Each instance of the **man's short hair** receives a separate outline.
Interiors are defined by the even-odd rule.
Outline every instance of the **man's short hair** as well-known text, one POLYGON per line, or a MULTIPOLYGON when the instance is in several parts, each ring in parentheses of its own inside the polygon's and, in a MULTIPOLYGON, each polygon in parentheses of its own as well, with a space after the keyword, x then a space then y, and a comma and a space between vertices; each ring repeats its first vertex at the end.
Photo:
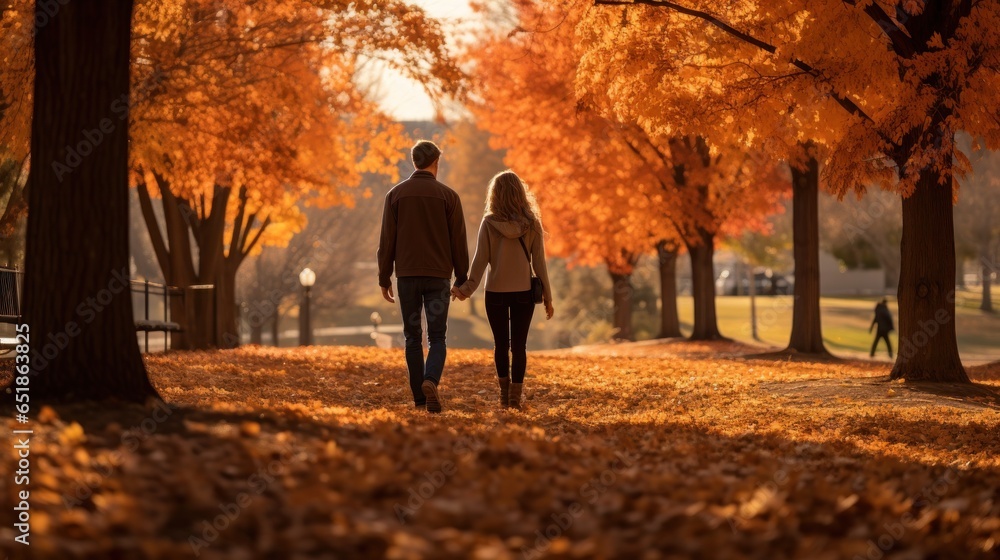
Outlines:
POLYGON ((434 142, 427 140, 419 140, 411 150, 411 159, 414 165, 418 169, 425 169, 431 166, 434 162, 438 160, 442 153, 440 149, 434 142))

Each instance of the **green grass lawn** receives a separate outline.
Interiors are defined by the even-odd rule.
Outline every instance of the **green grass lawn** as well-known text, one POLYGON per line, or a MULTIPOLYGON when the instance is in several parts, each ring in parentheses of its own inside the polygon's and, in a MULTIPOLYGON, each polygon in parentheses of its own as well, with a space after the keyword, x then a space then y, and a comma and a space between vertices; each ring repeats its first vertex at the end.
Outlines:
MULTIPOLYGON (((877 298, 850 298, 828 297, 820 300, 824 339, 831 353, 847 355, 865 355, 869 352, 874 335, 868 332, 877 298)), ((1000 360, 1000 315, 982 313, 978 308, 978 296, 965 292, 957 302, 957 326, 960 349, 965 359, 973 362, 1000 360)), ((791 328, 792 298, 778 297, 757 297, 758 331, 761 342, 779 347, 787 343, 791 328)), ((725 335, 743 342, 753 342, 750 330, 750 305, 748 297, 719 297, 717 301, 720 331, 725 335)), ((690 321, 692 314, 692 302, 690 298, 679 298, 681 321, 690 321)), ((898 325, 898 311, 895 301, 890 300, 889 306, 898 325)), ((884 346, 880 346, 877 357, 888 360, 884 346)), ((897 332, 890 335, 894 349, 898 348, 897 332)))
MULTIPOLYGON (((868 331, 877 298, 852 298, 828 297, 821 300, 824 338, 830 351, 843 356, 867 356, 873 337, 868 331)), ((1000 359, 1000 315, 978 311, 979 295, 971 292, 960 292, 957 304, 959 346, 966 361, 975 363, 1000 359)), ((450 313, 449 346, 457 348, 489 348, 493 344, 481 297, 475 298, 475 315, 468 302, 453 302, 450 313)), ((757 297, 758 330, 761 344, 781 347, 787 342, 791 328, 792 298, 788 296, 765 297, 757 297)), ((372 311, 379 311, 386 325, 400 325, 398 306, 384 302, 377 294, 360 300, 354 305, 340 309, 333 313, 324 313, 317 317, 317 326, 339 325, 344 326, 367 325, 372 311)), ((750 297, 717 297, 717 308, 720 330, 726 336, 742 342, 753 343, 750 326, 750 297)), ((679 308, 683 331, 689 333, 693 314, 691 297, 679 297, 679 308)), ((329 344, 371 345, 371 340, 366 336, 320 338, 316 343, 329 344)), ((533 329, 546 329, 543 313, 537 312, 533 329)), ((889 305, 898 325, 898 311, 895 301, 890 300, 889 305)), ((880 360, 889 360, 882 345, 877 356, 880 360)), ((895 332, 890 336, 894 349, 899 348, 895 332)), ((538 342, 529 346, 534 349, 545 349, 538 342)))

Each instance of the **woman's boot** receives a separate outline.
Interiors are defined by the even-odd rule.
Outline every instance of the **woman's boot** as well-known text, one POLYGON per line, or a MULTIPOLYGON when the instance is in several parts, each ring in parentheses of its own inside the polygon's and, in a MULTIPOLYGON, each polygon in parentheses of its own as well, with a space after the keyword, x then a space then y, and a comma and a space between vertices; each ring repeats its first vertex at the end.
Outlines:
POLYGON ((508 401, 508 407, 518 410, 521 410, 521 399, 523 383, 511 383, 510 385, 508 401))
POLYGON ((510 377, 499 377, 498 379, 500 390, 500 404, 503 409, 508 407, 509 392, 510 384, 510 377))

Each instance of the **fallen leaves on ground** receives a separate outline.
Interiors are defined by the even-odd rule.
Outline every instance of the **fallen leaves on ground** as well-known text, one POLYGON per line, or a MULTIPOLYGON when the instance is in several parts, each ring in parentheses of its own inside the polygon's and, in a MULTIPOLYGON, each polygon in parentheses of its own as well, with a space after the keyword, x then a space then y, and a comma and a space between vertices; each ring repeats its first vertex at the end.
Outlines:
MULTIPOLYGON (((329 347, 176 353, 147 357, 151 375, 169 406, 74 405, 39 411, 31 444, 31 554, 37 558, 389 558, 393 559, 634 558, 996 558, 1000 549, 1000 411, 990 402, 926 394, 881 381, 889 373, 886 365, 857 362, 810 362, 748 359, 728 345, 722 358, 710 356, 711 346, 674 344, 660 347, 619 347, 612 353, 565 352, 530 355, 524 412, 500 411, 490 351, 450 351, 441 390, 446 412, 433 416, 412 407, 401 350, 329 347)), ((9 523, 0 528, 2 549, 20 558, 25 552, 9 523)), ((16 504, 10 473, 0 480, 5 511, 16 504)), ((3 465, 14 466, 12 445, 3 445, 3 465)))

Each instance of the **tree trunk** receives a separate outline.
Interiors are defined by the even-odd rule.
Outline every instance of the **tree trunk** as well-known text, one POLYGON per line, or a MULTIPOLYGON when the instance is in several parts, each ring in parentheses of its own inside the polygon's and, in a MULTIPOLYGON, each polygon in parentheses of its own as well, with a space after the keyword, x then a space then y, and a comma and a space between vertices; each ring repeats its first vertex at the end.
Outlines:
MULTIPOLYGON (((902 201, 903 224, 901 247, 902 260, 898 290, 899 322, 899 346, 897 358, 891 373, 892 379, 902 378, 911 381, 969 382, 959 356, 955 326, 955 273, 956 259, 953 214, 953 195, 951 186, 940 186, 938 171, 923 170, 913 194, 902 201)), ((950 176, 940 177, 946 185, 951 185, 952 181, 950 176)))
POLYGON ((792 328, 789 342, 785 351, 807 354, 828 355, 822 335, 820 304, 820 290, 818 208, 819 190, 819 162, 813 157, 809 157, 803 170, 791 165, 793 192, 793 224, 794 290, 792 328))
POLYGON ((237 268, 227 259, 219 268, 219 272, 215 283, 216 309, 218 314, 216 324, 216 338, 219 348, 230 349, 238 347, 240 343, 238 323, 239 319, 238 308, 235 298, 235 288, 237 268))
POLYGON ((659 338, 670 338, 681 337, 677 303, 677 292, 676 267, 679 252, 677 248, 661 241, 657 246, 659 267, 661 300, 661 324, 659 338))
POLYGON ((252 322, 250 326, 250 344, 259 345, 263 345, 263 325, 258 322, 252 322))
POLYGON ((185 291, 186 321, 183 326, 187 334, 186 340, 189 344, 189 349, 204 350, 218 347, 216 315, 217 311, 216 286, 209 284, 197 284, 189 286, 185 291))
POLYGON ((756 302, 755 268, 752 266, 747 266, 747 277, 749 281, 748 288, 750 303, 750 311, 751 331, 752 339, 756 341, 760 340, 757 323, 756 302))
POLYGON ((633 340, 632 323, 632 309, 633 289, 631 285, 631 274, 620 274, 612 272, 610 273, 613 283, 613 300, 614 304, 613 321, 613 326, 616 330, 614 340, 627 341, 633 340))
POLYGON ((994 271, 994 267, 988 247, 984 247, 981 252, 982 278, 982 298, 980 308, 983 311, 992 313, 994 310, 992 304, 991 291, 992 279, 992 275, 994 271))
MULTIPOLYGON (((179 252, 177 231, 183 227, 178 213, 172 212, 165 194, 162 202, 167 236, 164 238, 154 211, 151 197, 147 185, 141 180, 136 187, 142 216, 158 263, 165 282, 168 286, 186 288, 194 283, 194 272, 176 259, 179 252)), ((189 302, 185 301, 185 297, 171 297, 170 302, 170 320, 182 326, 182 331, 170 333, 170 348, 177 350, 190 350, 189 337, 190 330, 187 319, 189 302)), ((169 189, 169 183, 157 176, 158 189, 162 192, 169 189)))
POLYGON ((221 312, 230 313, 225 319, 235 321, 236 311, 218 303, 223 291, 234 294, 235 280, 227 286, 216 286, 224 275, 221 271, 226 265, 222 246, 225 227, 225 217, 231 190, 226 187, 216 186, 213 192, 212 209, 208 216, 199 216, 186 200, 177 197, 171 190, 171 184, 165 177, 154 175, 161 198, 166 238, 162 235, 159 223, 153 211, 150 196, 145 185, 138 185, 140 204, 152 245, 167 284, 185 289, 185 298, 171 300, 171 319, 182 326, 183 332, 172 334, 171 344, 174 349, 210 349, 218 346, 231 347, 233 330, 216 324, 221 312), (197 245, 197 253, 192 249, 192 237, 197 245))
POLYGON ((271 331, 272 343, 274 347, 280 347, 280 322, 281 318, 280 313, 276 310, 273 316, 273 319, 271 323, 271 331))
POLYGON ((691 261, 692 277, 692 290, 694 309, 694 318, 693 331, 689 340, 719 340, 724 338, 718 330, 715 297, 715 282, 713 261, 714 253, 714 235, 707 231, 699 229, 700 242, 696 244, 690 243, 687 246, 691 261))
POLYGON ((28 188, 29 204, 24 311, 31 339, 32 400, 90 400, 113 398, 141 402, 158 395, 147 377, 137 341, 129 282, 128 121, 128 106, 132 1, 110 3, 72 2, 63 5, 55 15, 48 16, 40 5, 36 5, 37 20, 48 19, 48 25, 38 27, 35 38, 36 68, 31 146, 32 162, 28 188))

